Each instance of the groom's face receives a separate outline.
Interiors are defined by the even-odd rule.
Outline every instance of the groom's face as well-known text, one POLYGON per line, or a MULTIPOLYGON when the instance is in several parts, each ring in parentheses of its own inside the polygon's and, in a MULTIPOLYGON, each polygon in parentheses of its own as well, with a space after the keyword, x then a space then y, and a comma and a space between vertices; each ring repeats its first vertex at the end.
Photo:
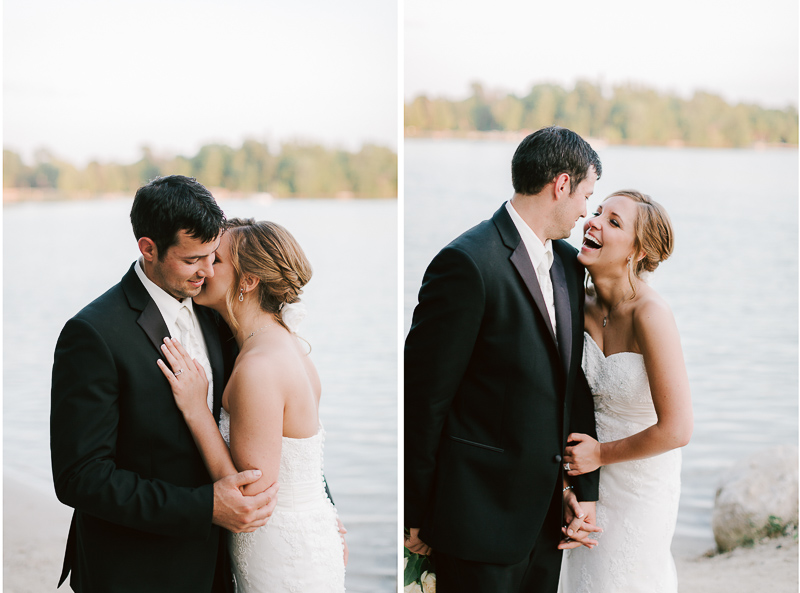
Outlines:
POLYGON ((157 285, 177 299, 191 298, 199 294, 206 279, 214 276, 213 267, 215 252, 219 245, 220 237, 208 242, 203 242, 199 239, 190 236, 182 229, 178 234, 176 244, 168 248, 162 258, 154 257, 151 263, 152 279, 157 285))
POLYGON ((593 166, 590 166, 587 175, 577 186, 573 187, 570 181, 570 191, 568 195, 561 198, 555 212, 555 218, 556 226, 559 236, 551 238, 565 239, 569 237, 578 219, 587 215, 587 204, 589 197, 593 194, 597 175, 593 166))

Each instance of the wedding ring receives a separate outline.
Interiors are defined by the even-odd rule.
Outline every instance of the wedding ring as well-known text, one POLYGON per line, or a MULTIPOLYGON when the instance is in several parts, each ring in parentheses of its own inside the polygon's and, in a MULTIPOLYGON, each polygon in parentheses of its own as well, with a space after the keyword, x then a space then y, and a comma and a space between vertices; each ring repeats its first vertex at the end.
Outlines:
POLYGON ((174 374, 176 377, 181 374, 182 374, 183 370, 181 369, 174 373, 174 374))
POLYGON ((571 464, 568 463, 564 464, 564 470, 568 472, 569 470, 570 472, 570 465, 571 464))

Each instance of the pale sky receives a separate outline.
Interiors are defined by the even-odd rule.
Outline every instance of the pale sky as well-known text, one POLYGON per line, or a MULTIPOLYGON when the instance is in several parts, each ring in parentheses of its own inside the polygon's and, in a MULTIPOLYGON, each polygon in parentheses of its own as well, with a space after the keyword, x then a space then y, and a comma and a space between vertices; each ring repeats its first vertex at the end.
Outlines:
POLYGON ((753 102, 768 107, 782 108, 798 104, 798 0, 765 0, 741 2, 698 0, 675 0, 655 2, 636 0, 591 0, 547 1, 494 0, 477 3, 460 0, 404 0, 404 95, 407 100, 422 94, 460 99, 470 95, 470 81, 482 81, 485 87, 526 95, 534 83, 555 82, 570 89, 580 77, 608 88, 615 84, 633 82, 688 98, 696 89, 712 92, 731 102, 753 102))
POLYGON ((368 141, 397 149, 398 111, 398 0, 304 0, 300 2, 264 0, 5 0, 3 7, 3 144, 28 158, 38 147, 48 147, 59 157, 80 165, 91 160, 133 162, 141 156, 141 146, 148 145, 157 153, 193 156, 204 143, 221 142, 237 147, 246 137, 267 142, 276 149, 283 140, 302 139, 355 151, 368 141))

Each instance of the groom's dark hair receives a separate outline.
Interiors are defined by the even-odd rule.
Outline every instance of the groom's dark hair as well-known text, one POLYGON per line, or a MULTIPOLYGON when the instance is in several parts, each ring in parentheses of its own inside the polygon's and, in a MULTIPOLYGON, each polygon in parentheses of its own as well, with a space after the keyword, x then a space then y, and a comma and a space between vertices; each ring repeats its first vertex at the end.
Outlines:
POLYGON ((519 145, 512 159, 512 183, 516 193, 527 195, 537 194, 560 174, 567 173, 570 177, 572 194, 586 177, 590 166, 594 166, 597 178, 601 177, 602 167, 598 155, 584 139, 571 130, 556 126, 541 129, 527 136, 519 145))
POLYGON ((169 248, 177 243, 177 233, 183 229, 191 237, 206 242, 213 241, 220 233, 226 218, 209 190, 194 179, 180 175, 171 175, 156 178, 137 190, 130 215, 133 231, 137 240, 143 237, 150 238, 156 244, 159 260, 163 259, 169 248))

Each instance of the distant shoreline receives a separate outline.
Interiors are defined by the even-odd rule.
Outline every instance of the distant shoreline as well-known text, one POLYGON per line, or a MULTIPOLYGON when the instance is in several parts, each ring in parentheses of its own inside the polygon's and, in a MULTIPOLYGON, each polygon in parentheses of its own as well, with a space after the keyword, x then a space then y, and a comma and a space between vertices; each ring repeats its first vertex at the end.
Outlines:
MULTIPOLYGON (((50 188, 24 188, 3 188, 3 205, 30 203, 64 202, 75 201, 103 201, 132 200, 136 190, 125 192, 103 193, 84 191, 66 191, 50 188)), ((397 196, 389 197, 359 197, 350 192, 341 192, 328 196, 277 196, 269 193, 237 192, 230 191, 223 188, 209 188, 216 200, 222 203, 228 200, 250 200, 266 203, 273 201, 302 200, 364 201, 379 200, 396 200, 397 196)))
MULTIPOLYGON (((519 142, 535 130, 506 131, 498 130, 491 131, 463 130, 422 130, 412 127, 406 127, 404 131, 404 139, 457 140, 519 142)), ((611 142, 603 138, 585 137, 586 141, 595 148, 620 147, 651 148, 690 149, 725 150, 795 150, 799 148, 796 144, 756 142, 746 147, 719 147, 696 145, 689 145, 680 140, 675 140, 662 144, 634 144, 611 142)))

